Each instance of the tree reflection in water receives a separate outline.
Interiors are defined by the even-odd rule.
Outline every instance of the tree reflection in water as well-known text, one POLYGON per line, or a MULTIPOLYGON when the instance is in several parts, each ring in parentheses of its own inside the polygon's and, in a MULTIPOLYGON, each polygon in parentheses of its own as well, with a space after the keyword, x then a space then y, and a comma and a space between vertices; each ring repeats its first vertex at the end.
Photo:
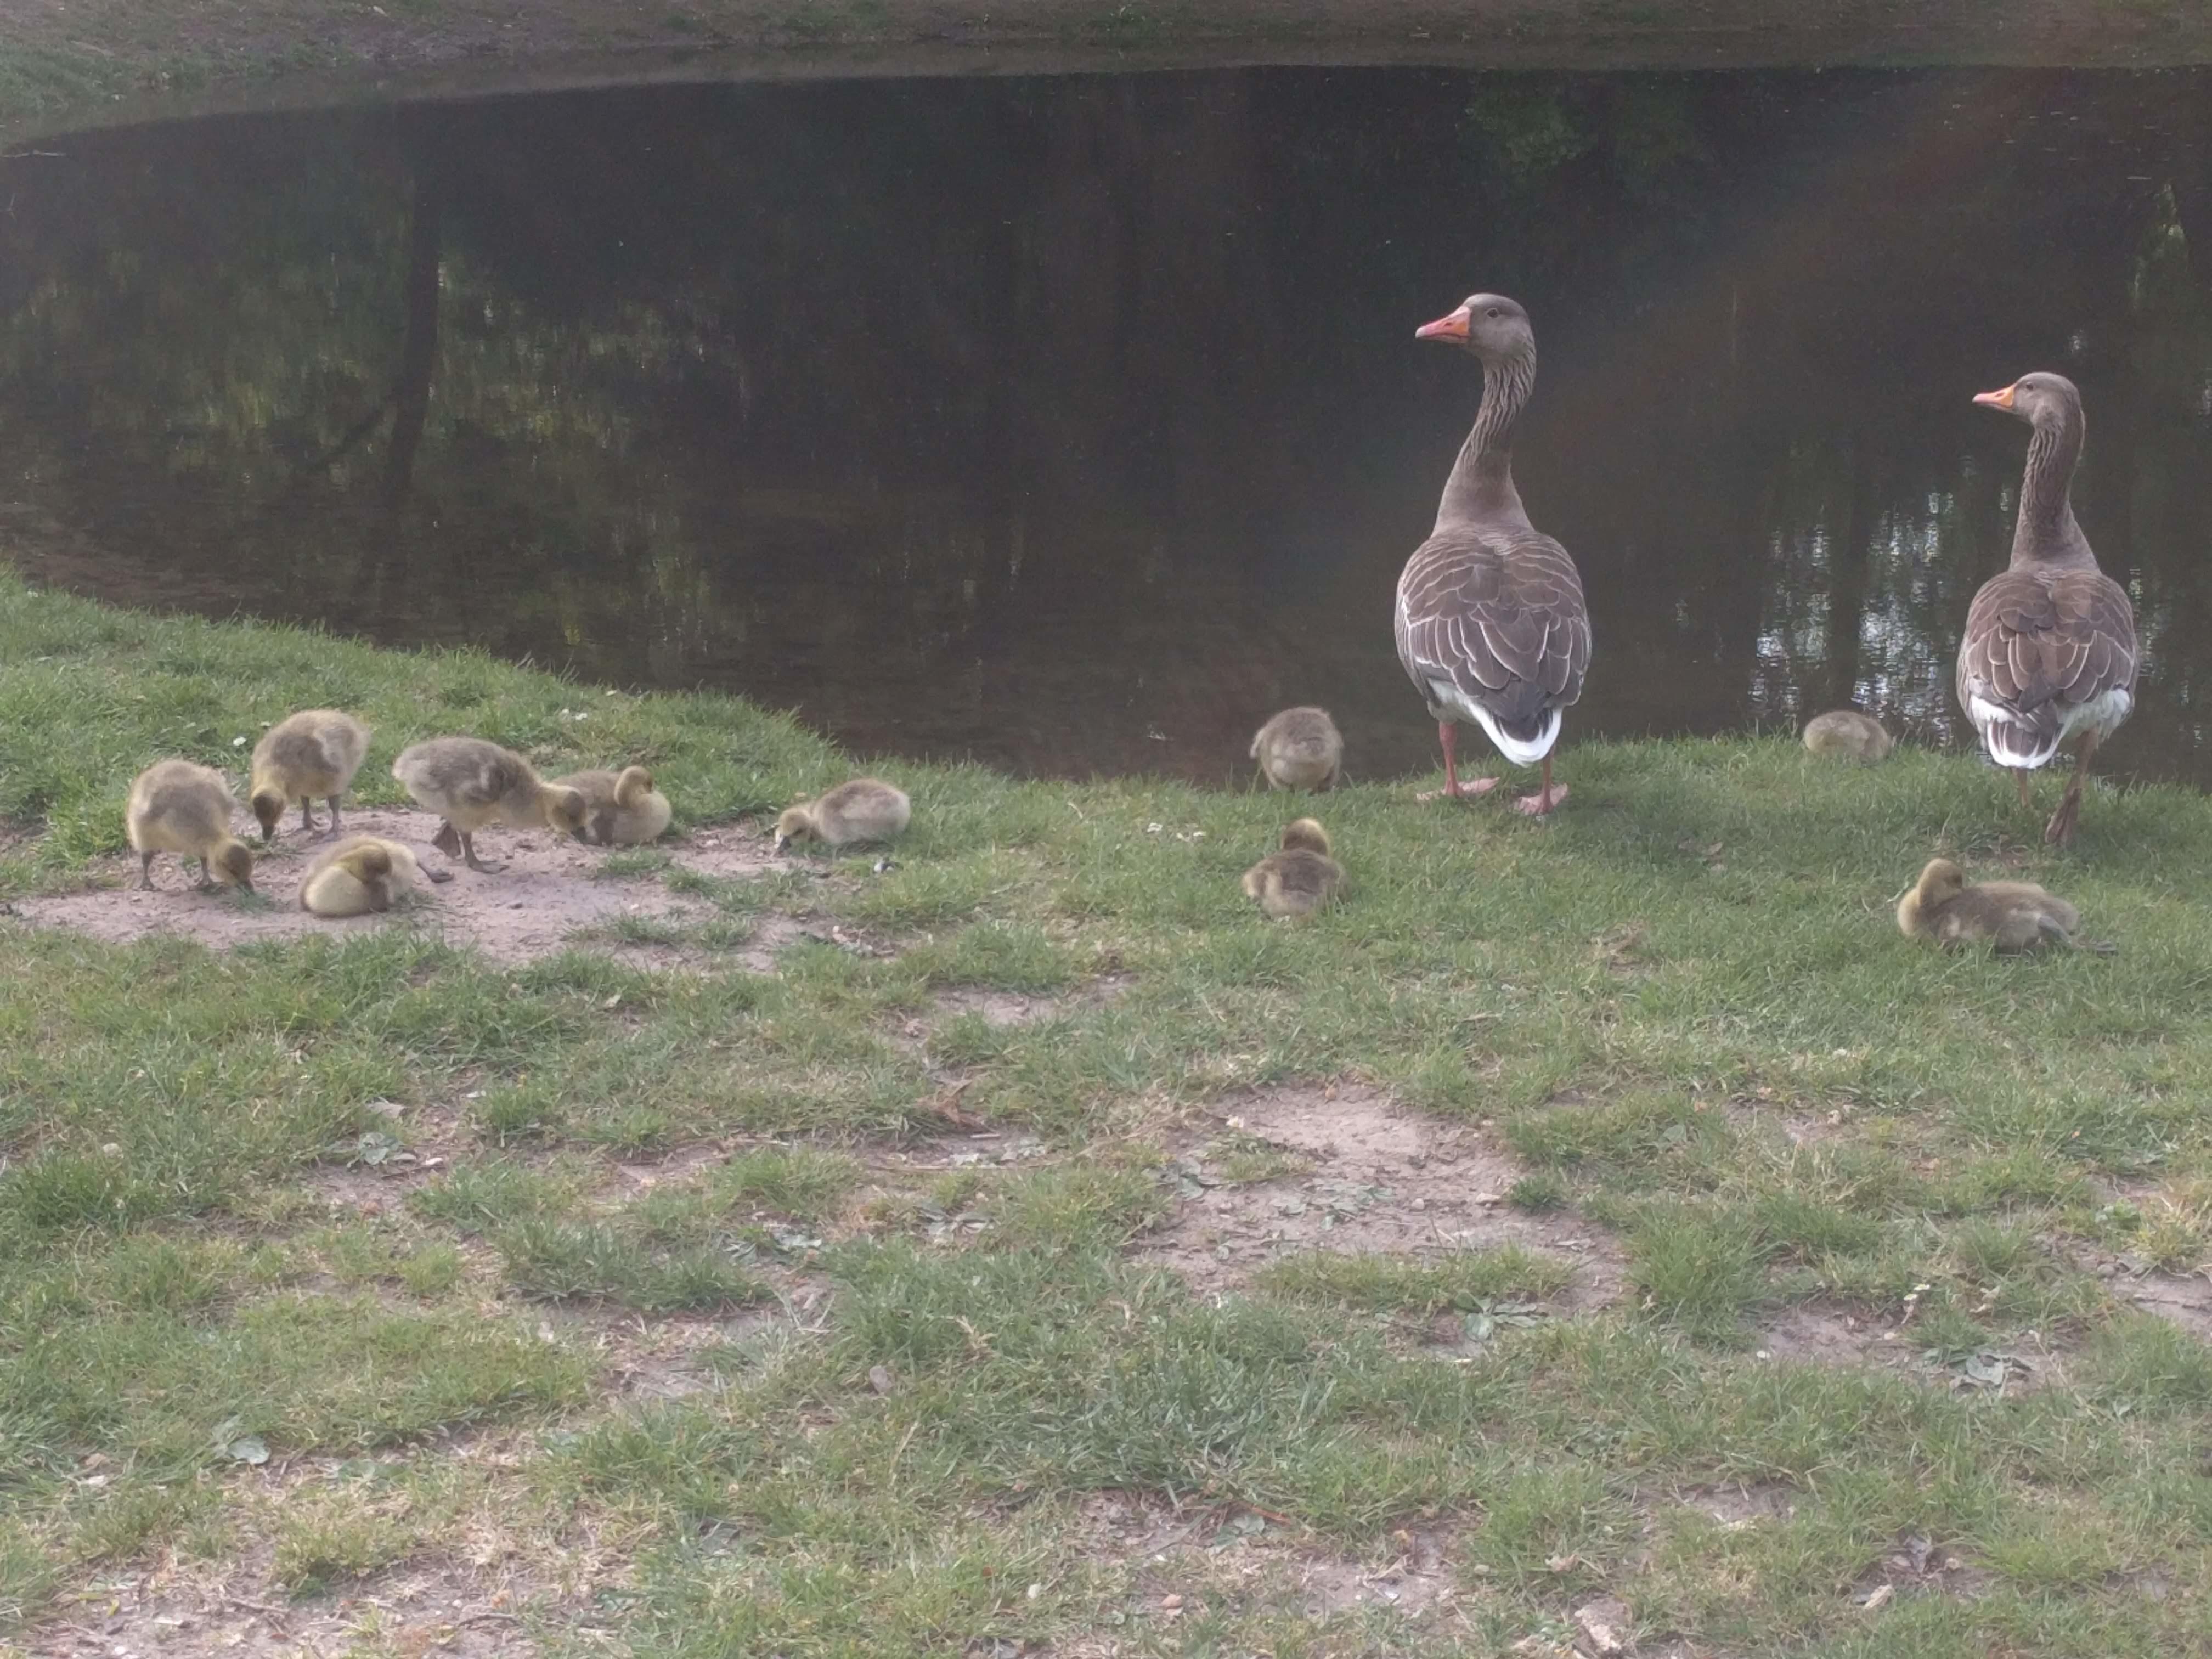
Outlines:
POLYGON ((0 440, 13 465, 0 534, 52 580, 130 600, 317 620, 390 641, 469 641, 623 684, 725 686, 788 707, 861 749, 976 757, 1029 770, 1241 775, 1251 728, 1285 702, 1329 705, 1364 777, 1426 765, 1433 737, 1392 657, 1387 607, 1478 396, 1467 364, 1413 343, 1412 327, 1477 285, 1514 292, 1536 315, 1546 363, 1517 462, 1531 510, 1575 551, 1590 590, 1599 653, 1574 732, 1730 730, 1854 700, 1936 741, 1958 738, 1948 662, 1969 595, 2006 553, 2019 434, 1972 410, 1970 394, 2042 366, 2081 382, 2092 424, 2076 504, 2108 571, 2131 584, 2153 659, 2139 713, 2110 750, 2113 769, 2205 776, 2212 764, 2196 710, 2204 678, 2212 357, 2201 251, 2212 229, 2203 76, 1972 72, 1553 76, 1261 70, 1147 76, 663 88, 216 122, 90 135, 5 167, 15 212, 0 220, 0 440))

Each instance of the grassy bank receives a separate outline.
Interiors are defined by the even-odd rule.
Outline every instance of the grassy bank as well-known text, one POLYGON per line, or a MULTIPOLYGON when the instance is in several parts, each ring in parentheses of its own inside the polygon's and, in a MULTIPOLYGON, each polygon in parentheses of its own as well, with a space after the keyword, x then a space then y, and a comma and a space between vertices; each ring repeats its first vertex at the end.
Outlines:
POLYGON ((1767 0, 666 0, 651 6, 615 6, 596 0, 236 0, 218 8, 182 0, 0 0, 0 131, 57 131, 113 119, 379 95, 500 90, 656 76, 757 77, 807 73, 971 72, 1257 62, 1401 62, 1528 68, 1709 68, 1801 64, 1960 64, 2119 67, 2212 62, 2212 21, 2183 0, 2064 0, 2009 8, 1901 8, 1877 0, 1776 4, 1767 0))
MULTIPOLYGON (((1657 1655, 2201 1653, 2212 1582, 2212 1351, 2204 1345, 2212 1206, 2205 1119, 2212 805, 2172 789, 2095 796, 2074 853, 2053 859, 1988 769, 1927 753, 1844 770, 1776 741, 1575 745, 1558 823, 1414 803, 1411 784, 1358 786, 1321 803, 1353 880, 1349 902, 1309 927, 1261 924, 1236 881, 1287 814, 1282 801, 1140 781, 1022 785, 978 770, 898 765, 916 820, 890 870, 855 857, 739 881, 697 875, 684 848, 611 855, 608 878, 662 882, 707 903, 706 921, 623 930, 519 968, 444 947, 431 926, 212 954, 184 939, 119 947, 0 922, 0 1616, 40 1652, 82 1626, 188 1653, 251 1629, 373 1654, 617 1645, 668 1654, 1565 1652, 1580 1610, 1657 1655), (1936 851, 2047 879, 2118 952, 2014 963, 1908 948, 1887 901, 1936 851), (1419 1139, 1384 1182, 1353 1140, 1419 1139)), ((849 766, 793 724, 723 698, 616 696, 470 655, 408 657, 284 629, 108 611, 0 580, 0 896, 111 877, 128 778, 162 753, 240 768, 240 743, 295 706, 338 702, 377 728, 363 795, 394 799, 389 757, 416 736, 463 728, 525 748, 545 767, 646 759, 692 829, 773 809, 849 766)))

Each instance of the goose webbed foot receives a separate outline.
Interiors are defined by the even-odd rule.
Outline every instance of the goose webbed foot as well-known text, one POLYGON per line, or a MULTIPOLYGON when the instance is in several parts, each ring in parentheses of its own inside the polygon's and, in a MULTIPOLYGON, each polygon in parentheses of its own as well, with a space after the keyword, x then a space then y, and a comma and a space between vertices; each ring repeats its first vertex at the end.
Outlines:
POLYGON ((1444 788, 1419 793, 1415 799, 1423 802, 1440 799, 1470 799, 1486 794, 1497 787, 1501 781, 1493 776, 1451 781, 1444 788))
POLYGON ((505 862, 486 862, 478 858, 473 845, 472 836, 462 831, 459 838, 467 867, 480 873, 493 874, 501 872, 506 866, 505 862))
POLYGON ((2085 736, 2078 750, 2075 769, 2059 805, 2047 824, 2045 837, 2046 842, 2063 848, 2071 844, 2078 823, 2081 805, 2091 760, 2098 746, 2098 738, 2093 733, 2085 736))
POLYGON ((2047 824, 2045 835, 2046 843, 2063 847, 2070 845, 2078 826, 2081 798, 2080 787, 2077 784, 2070 786, 2047 824))
POLYGON ((1533 794, 1517 798, 1514 803, 1515 809, 1524 816, 1539 817, 1548 815, 1569 794, 1569 787, 1564 784, 1553 784, 1533 794))
POLYGON ((1442 790, 1419 793, 1417 799, 1425 801, 1439 799, 1466 799, 1484 794, 1495 788, 1500 781, 1495 777, 1484 777, 1462 781, 1457 775, 1455 757, 1455 731, 1453 722, 1440 718, 1438 723, 1439 738, 1444 758, 1445 784, 1442 790))
POLYGON ((1553 783, 1551 757, 1547 753, 1541 763, 1541 786, 1535 794, 1517 799, 1515 803, 1516 810, 1526 816, 1540 817, 1548 815, 1568 794, 1568 786, 1553 783))

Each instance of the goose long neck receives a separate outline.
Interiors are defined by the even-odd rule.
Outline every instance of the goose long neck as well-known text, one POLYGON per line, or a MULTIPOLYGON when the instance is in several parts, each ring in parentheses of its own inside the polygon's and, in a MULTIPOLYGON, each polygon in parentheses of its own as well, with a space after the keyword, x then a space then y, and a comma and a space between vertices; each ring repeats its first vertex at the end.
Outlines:
POLYGON ((1537 368, 1533 345, 1516 356, 1485 363, 1484 389, 1478 413, 1443 492, 1436 526, 1504 516, 1526 517, 1511 476, 1511 442, 1514 426, 1533 389, 1537 368))
POLYGON ((2074 562, 2092 556, 2070 505, 2070 483, 2083 447, 2083 424, 2077 414, 2035 422, 2027 451, 2011 561, 2014 566, 2026 562, 2074 562))

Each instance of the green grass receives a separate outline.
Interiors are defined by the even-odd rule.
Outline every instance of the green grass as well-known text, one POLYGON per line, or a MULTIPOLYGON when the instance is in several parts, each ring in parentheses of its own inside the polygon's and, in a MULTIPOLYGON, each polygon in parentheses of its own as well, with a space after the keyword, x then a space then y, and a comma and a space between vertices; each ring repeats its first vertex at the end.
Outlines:
POLYGON ((1326 1251, 1278 1259, 1254 1277, 1256 1287, 1285 1297, 1325 1304, 1428 1316, 1445 1310, 1472 1311, 1492 1301, 1546 1297, 1563 1290, 1574 1276, 1571 1264, 1512 1246, 1492 1250, 1461 1252, 1419 1264, 1389 1256, 1345 1255, 1326 1251))
MULTIPOLYGON (((2124 1309, 2098 1267, 2115 1255, 2185 1274, 2212 1261, 2211 924, 2192 872, 2212 865, 2212 806, 2172 788, 2097 795, 2075 850, 2051 856, 1986 769, 1941 755, 1832 769, 1780 740, 1576 745, 1573 805, 1554 824, 1415 804, 1406 784, 1350 787, 1323 804, 1356 897, 1297 930, 1263 924, 1236 878, 1279 829, 1280 804, 1152 781, 1023 784, 975 769, 896 765, 917 807, 896 870, 701 884, 667 848, 615 873, 702 892, 739 929, 794 914, 884 943, 887 956, 800 939, 764 975, 710 950, 702 972, 646 973, 583 949, 511 969, 405 933, 208 951, 181 939, 112 948, 0 919, 0 1614, 31 1647, 166 1560, 192 1560, 248 1598, 346 1596, 429 1563, 498 1562, 527 1588, 513 1612, 551 1630, 591 1615, 641 1653, 842 1656, 1065 1645, 1106 1631, 1130 1653, 1495 1653, 1565 1637, 1575 1607, 1615 1594, 1640 1627, 1719 1656, 2190 1653, 2212 1591, 2212 1351, 2185 1328, 2124 1309), (1181 1274, 1212 1196, 1258 1207, 1329 1178, 1331 1158, 1223 1125, 1258 1089, 1340 1078, 1380 1091, 1510 1168, 1479 1211, 1530 1244, 1436 1237, 1417 1258, 1309 1235, 1244 1277, 1181 1274), (1917 949, 1896 936, 1887 901, 1933 851, 2049 881, 2119 953, 2019 962, 1917 949), (1380 1572, 1420 1538, 1455 1594, 1414 1621, 1376 1606, 1310 1614, 1306 1576, 1380 1572), (1864 1335, 1873 1363, 1823 1363, 1776 1338, 1819 1319, 1864 1335), (1715 1518, 1704 1495, 1752 1488, 1768 1499, 1748 1522, 1715 1518), (948 993, 1028 998, 1027 1018, 1000 1024, 948 993), (1925 1580, 1891 1565, 1917 1538, 1939 1564, 1925 1580)), ((468 653, 402 656, 289 629, 118 612, 0 580, 0 893, 18 899, 77 883, 117 850, 129 777, 165 752, 235 765, 235 739, 298 705, 341 702, 377 728, 363 793, 390 799, 390 754, 436 729, 474 730, 562 769, 621 755, 648 762, 687 825, 756 817, 854 765, 790 722, 724 697, 595 697, 590 751, 558 715, 579 687, 468 653)))

